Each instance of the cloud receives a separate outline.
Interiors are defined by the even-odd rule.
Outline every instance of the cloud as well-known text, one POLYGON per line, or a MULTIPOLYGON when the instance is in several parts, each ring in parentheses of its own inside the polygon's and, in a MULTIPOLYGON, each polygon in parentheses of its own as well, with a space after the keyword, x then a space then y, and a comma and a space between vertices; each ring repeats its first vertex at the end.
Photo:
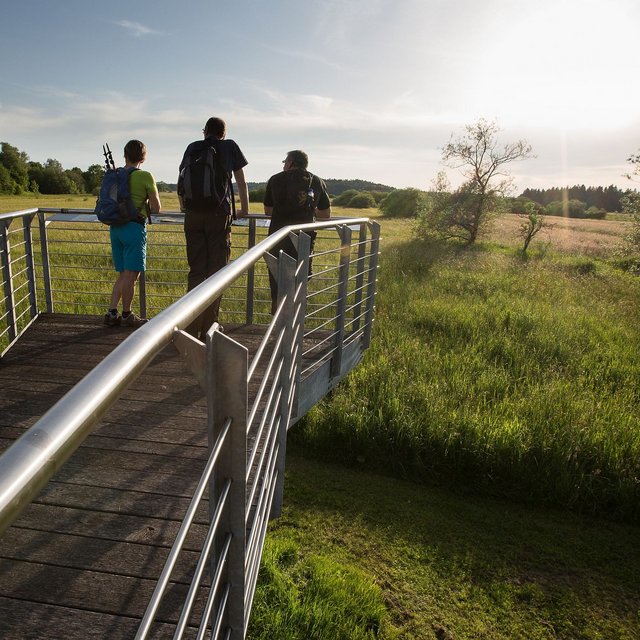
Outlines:
POLYGON ((141 37, 151 35, 162 35, 162 32, 151 28, 146 26, 139 23, 126 20, 122 20, 115 23, 127 30, 135 37, 141 37))

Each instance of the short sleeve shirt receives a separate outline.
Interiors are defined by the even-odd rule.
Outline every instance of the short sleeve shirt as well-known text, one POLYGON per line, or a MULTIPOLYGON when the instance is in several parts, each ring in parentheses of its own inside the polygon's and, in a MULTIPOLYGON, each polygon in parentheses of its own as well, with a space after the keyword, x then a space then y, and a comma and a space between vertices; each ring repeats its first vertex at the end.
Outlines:
POLYGON ((142 170, 131 171, 129 182, 129 186, 132 200, 135 206, 146 216, 149 210, 148 202, 147 201, 149 196, 157 192, 157 186, 154 177, 150 172, 142 170))
POLYGON ((309 222, 313 221, 305 210, 294 210, 290 203, 290 189, 305 189, 310 185, 314 192, 314 200, 317 208, 322 210, 330 208, 330 201, 324 181, 317 176, 305 170, 296 169, 284 171, 274 175, 268 180, 264 198, 264 205, 274 208, 271 216, 270 233, 290 224, 309 222))

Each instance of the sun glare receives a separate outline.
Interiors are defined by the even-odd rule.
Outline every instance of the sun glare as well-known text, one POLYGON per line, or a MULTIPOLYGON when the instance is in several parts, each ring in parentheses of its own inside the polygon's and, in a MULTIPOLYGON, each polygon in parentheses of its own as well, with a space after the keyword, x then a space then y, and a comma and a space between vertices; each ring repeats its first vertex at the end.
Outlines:
POLYGON ((640 89, 635 81, 634 23, 630 20, 620 21, 620 13, 608 12, 606 3, 576 3, 564 1, 550 6, 530 8, 528 14, 493 46, 491 54, 500 69, 485 87, 485 98, 498 106, 500 119, 511 124, 525 123, 542 126, 553 126, 569 130, 581 129, 604 130, 629 124, 637 118, 640 89))

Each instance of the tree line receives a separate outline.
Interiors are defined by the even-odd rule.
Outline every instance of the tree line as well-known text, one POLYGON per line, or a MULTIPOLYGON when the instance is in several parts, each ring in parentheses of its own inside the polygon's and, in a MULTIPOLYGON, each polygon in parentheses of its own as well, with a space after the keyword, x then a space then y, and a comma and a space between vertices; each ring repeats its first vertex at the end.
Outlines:
POLYGON ((586 209, 593 208, 610 212, 621 212, 623 208, 623 200, 628 190, 624 191, 613 185, 606 187, 587 187, 583 185, 575 185, 571 187, 542 189, 525 189, 521 196, 546 207, 552 203, 572 200, 584 203, 586 209))
MULTIPOLYGON (((84 193, 97 195, 105 170, 103 166, 99 164, 90 165, 85 171, 77 167, 70 169, 64 169, 61 163, 55 159, 49 159, 44 163, 31 161, 26 153, 6 142, 0 142, 0 194, 19 195, 25 193, 56 194, 69 194, 84 193)), ((162 182, 158 182, 158 191, 170 191, 169 186, 162 182)))

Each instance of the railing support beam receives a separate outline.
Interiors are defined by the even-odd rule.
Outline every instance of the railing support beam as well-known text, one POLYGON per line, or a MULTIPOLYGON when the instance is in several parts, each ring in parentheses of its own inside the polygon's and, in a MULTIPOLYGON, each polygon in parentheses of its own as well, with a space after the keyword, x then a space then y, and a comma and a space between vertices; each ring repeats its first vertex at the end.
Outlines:
POLYGON ((339 276, 338 293, 336 304, 336 326, 334 346, 334 352, 331 363, 331 377, 336 378, 340 376, 342 365, 342 357, 345 328, 345 313, 347 302, 351 252, 351 242, 352 232, 350 226, 344 225, 339 228, 338 231, 341 241, 341 246, 339 276))
POLYGON ((210 511, 212 511, 227 480, 231 480, 229 507, 223 513, 221 534, 217 540, 212 560, 211 576, 215 574, 217 560, 220 556, 227 532, 231 534, 231 538, 226 569, 226 581, 229 586, 229 596, 223 618, 223 628, 230 630, 230 640, 244 640, 245 604, 246 582, 245 577, 246 516, 247 415, 248 409, 248 352, 246 348, 218 331, 218 324, 214 323, 207 333, 207 393, 209 446, 213 447, 227 419, 232 421, 228 440, 210 485, 209 496, 210 511))
POLYGON ((10 221, 1 223, 0 234, 0 251, 2 259, 2 271, 4 286, 4 303, 7 320, 7 324, 9 340, 12 341, 16 338, 18 333, 15 312, 15 302, 11 264, 11 254, 9 234, 10 221))

